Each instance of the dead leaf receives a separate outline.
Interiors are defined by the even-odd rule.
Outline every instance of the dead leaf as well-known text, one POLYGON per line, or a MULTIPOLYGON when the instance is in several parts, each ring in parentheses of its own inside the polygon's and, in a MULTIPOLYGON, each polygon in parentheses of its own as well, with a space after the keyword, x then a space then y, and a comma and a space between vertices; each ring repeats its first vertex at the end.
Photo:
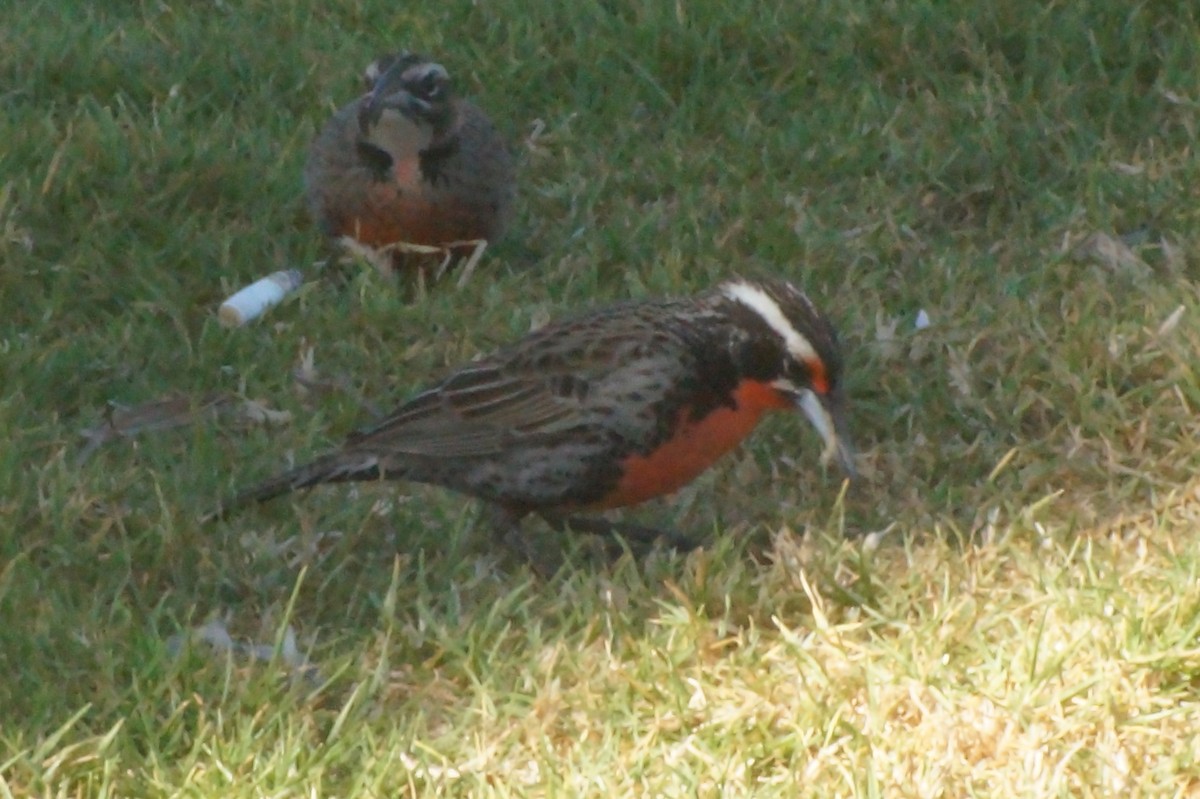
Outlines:
POLYGON ((131 407, 110 403, 104 414, 104 421, 79 432, 87 442, 76 458, 76 464, 82 464, 100 447, 112 441, 123 438, 132 438, 145 432, 159 432, 189 425, 202 415, 215 413, 233 401, 233 396, 223 392, 209 393, 198 400, 188 396, 173 395, 131 407))
POLYGON ((110 403, 104 414, 104 421, 79 431, 86 443, 76 458, 76 465, 84 463, 102 446, 118 439, 131 439, 145 433, 157 433, 191 425, 205 418, 214 418, 220 414, 232 414, 235 420, 248 423, 276 425, 289 423, 292 419, 291 412, 275 410, 257 400, 243 400, 239 403, 234 395, 223 392, 215 392, 203 396, 198 400, 188 396, 175 394, 131 407, 110 403))
POLYGON ((901 349, 898 331, 900 321, 899 317, 886 316, 882 311, 876 311, 874 325, 874 333, 875 345, 882 358, 889 360, 901 356, 901 349))
POLYGON ((950 348, 948 352, 948 372, 950 385, 954 387, 961 396, 969 398, 974 395, 972 384, 972 370, 967 353, 956 348, 950 348))
POLYGON ((1073 249, 1072 254, 1078 260, 1097 263, 1113 272, 1144 274, 1151 272, 1150 267, 1121 239, 1102 232, 1097 232, 1090 235, 1073 249))
POLYGON ((315 367, 315 347, 309 346, 303 349, 297 366, 293 370, 293 377, 303 396, 312 391, 322 389, 320 376, 315 367))
POLYGON ((286 424, 291 422, 292 418, 291 412, 271 409, 262 402, 255 400, 245 399, 239 409, 239 415, 243 420, 254 423, 261 423, 271 425, 286 424))

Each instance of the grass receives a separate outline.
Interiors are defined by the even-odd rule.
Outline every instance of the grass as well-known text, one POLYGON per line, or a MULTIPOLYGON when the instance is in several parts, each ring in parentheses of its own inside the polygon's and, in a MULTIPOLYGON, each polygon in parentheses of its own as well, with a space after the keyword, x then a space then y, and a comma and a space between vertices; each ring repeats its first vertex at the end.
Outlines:
POLYGON ((451 2, 434 5, 250 0, 242 3, 28 3, 8 12, 0 34, 0 425, 9 432, 0 468, 0 796, 794 795, 829 796, 1183 796, 1200 784, 1200 643, 1198 294, 1200 65, 1191 3, 1006 3, 990 10, 957 3, 697 4, 451 2), (490 545, 470 502, 429 488, 327 488, 208 526, 197 521, 218 496, 336 441, 362 419, 357 394, 387 406, 448 366, 509 340, 544 318, 615 299, 698 290, 733 272, 774 271, 800 281, 843 328, 863 482, 846 493, 816 466, 817 443, 799 420, 772 419, 744 449, 675 497, 631 514, 710 536, 704 550, 608 563, 581 542, 563 541, 564 569, 545 581, 490 545), (373 55, 400 45, 435 53, 517 144, 522 167, 518 225, 462 291, 400 292, 364 268, 343 289, 319 282, 252 327, 222 330, 214 308, 230 291, 283 265, 310 265, 324 250, 299 197, 306 145, 373 55), (107 407, 217 391, 290 413, 290 425, 257 425, 232 412, 108 445, 81 461, 81 434, 107 407), (269 661, 172 646, 180 634, 217 618, 240 640, 276 645, 269 661), (304 394, 291 371, 310 348, 317 372, 350 390, 304 394), (290 627, 316 675, 298 669, 283 642, 290 627))

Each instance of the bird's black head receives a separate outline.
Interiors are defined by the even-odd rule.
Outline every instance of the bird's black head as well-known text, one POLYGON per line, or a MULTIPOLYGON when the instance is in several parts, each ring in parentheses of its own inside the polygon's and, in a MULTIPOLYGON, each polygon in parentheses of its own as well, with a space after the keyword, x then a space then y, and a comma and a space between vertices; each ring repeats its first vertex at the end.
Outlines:
POLYGON ((403 52, 377 58, 363 73, 368 92, 361 105, 359 115, 360 126, 365 133, 378 122, 382 114, 389 110, 397 111, 416 125, 426 125, 432 128, 435 136, 444 131, 452 121, 453 87, 448 73, 443 66, 417 54, 403 52))
POLYGON ((743 334, 739 346, 741 350, 737 357, 746 377, 768 383, 804 413, 827 443, 827 457, 836 457, 845 472, 852 477, 855 473, 854 455, 847 431, 842 383, 843 363, 837 336, 833 326, 804 293, 786 281, 737 279, 725 283, 717 290, 730 305, 730 314, 743 334))

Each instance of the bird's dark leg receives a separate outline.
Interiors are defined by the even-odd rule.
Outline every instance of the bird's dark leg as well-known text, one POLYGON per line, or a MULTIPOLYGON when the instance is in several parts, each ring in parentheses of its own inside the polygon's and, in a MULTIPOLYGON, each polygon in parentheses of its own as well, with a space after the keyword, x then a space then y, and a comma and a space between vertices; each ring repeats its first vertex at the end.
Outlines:
POLYGON ((555 530, 561 532, 569 529, 575 532, 607 537, 620 536, 641 550, 648 549, 660 539, 679 551, 689 551, 696 548, 700 545, 689 537, 674 530, 657 528, 622 522, 614 522, 601 518, 569 517, 541 513, 542 518, 555 530))
POLYGON ((523 534, 520 521, 527 515, 528 511, 488 503, 485 508, 495 540, 511 551, 524 561, 543 578, 548 578, 554 575, 560 564, 552 562, 543 549, 539 549, 529 537, 523 534))

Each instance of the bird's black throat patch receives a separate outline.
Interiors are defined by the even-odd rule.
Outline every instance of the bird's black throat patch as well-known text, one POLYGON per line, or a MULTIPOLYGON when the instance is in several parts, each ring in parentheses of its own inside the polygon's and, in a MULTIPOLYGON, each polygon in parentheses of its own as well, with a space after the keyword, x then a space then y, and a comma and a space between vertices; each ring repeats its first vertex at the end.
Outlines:
POLYGON ((392 173, 394 159, 387 151, 366 141, 360 140, 355 143, 358 157, 371 173, 373 178, 378 181, 385 181, 389 179, 392 173))
POLYGON ((459 140, 457 136, 452 136, 433 144, 419 153, 419 165, 422 178, 435 185, 440 180, 445 178, 446 161, 459 151, 459 140))

